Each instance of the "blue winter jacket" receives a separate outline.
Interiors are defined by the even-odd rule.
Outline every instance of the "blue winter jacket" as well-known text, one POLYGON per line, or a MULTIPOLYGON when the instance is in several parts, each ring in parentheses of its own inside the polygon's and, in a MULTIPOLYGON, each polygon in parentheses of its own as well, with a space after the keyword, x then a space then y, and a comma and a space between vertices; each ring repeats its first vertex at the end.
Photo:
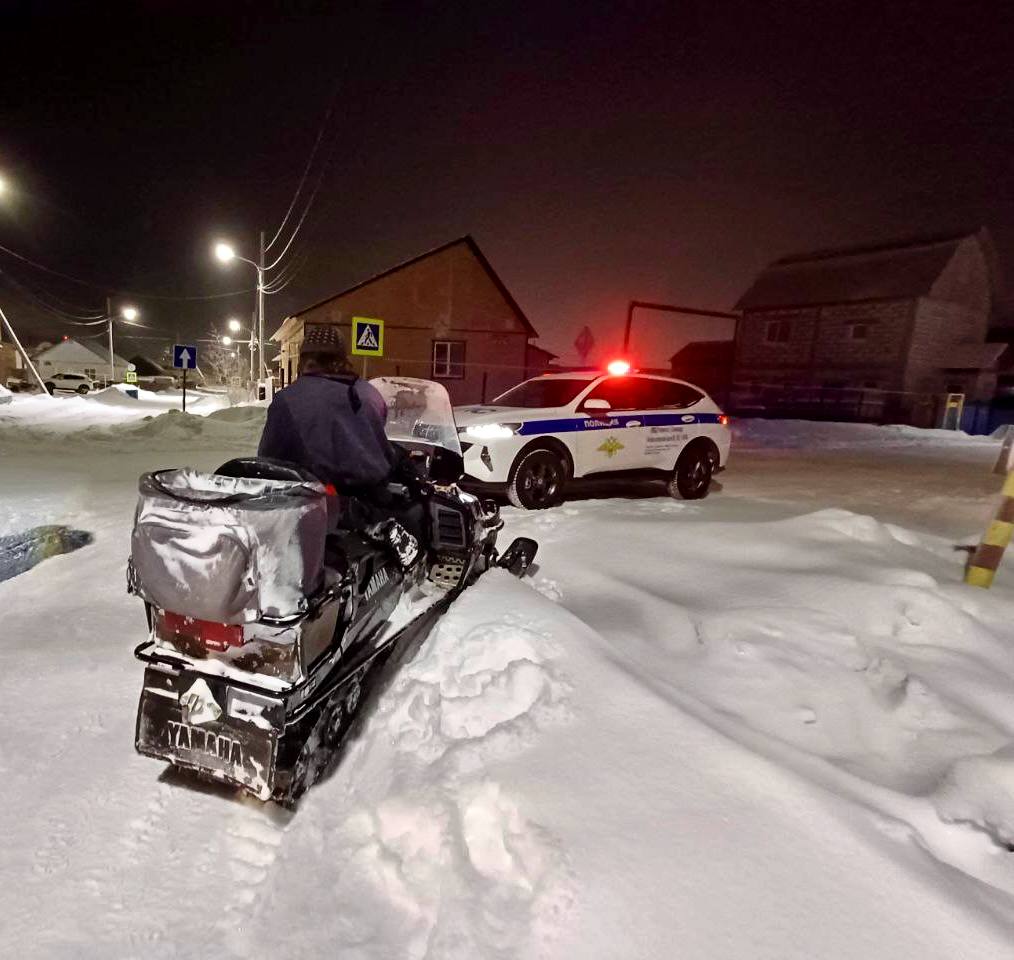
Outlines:
POLYGON ((340 492, 353 493, 374 487, 388 480, 398 457, 384 430, 388 410, 383 397, 371 384, 353 375, 304 374, 277 394, 270 405, 258 450, 259 456, 293 462, 309 470, 323 482, 333 484, 340 492))

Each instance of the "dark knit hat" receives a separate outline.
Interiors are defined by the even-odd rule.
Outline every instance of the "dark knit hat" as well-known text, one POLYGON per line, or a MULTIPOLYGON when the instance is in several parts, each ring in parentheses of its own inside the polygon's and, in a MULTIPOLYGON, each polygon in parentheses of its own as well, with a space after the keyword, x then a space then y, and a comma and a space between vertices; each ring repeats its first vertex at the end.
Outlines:
POLYGON ((346 356, 346 347, 342 336, 337 326, 330 324, 322 324, 323 325, 308 326, 305 331, 303 340, 300 349, 300 353, 329 354, 341 356, 346 356))

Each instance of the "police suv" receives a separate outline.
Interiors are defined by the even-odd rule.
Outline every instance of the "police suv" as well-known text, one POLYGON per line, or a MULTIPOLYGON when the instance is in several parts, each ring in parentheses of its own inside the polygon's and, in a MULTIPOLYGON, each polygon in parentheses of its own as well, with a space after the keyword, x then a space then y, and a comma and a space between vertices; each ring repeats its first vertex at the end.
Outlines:
POLYGON ((611 473, 649 472, 666 479, 669 494, 686 500, 706 497, 714 473, 725 468, 731 443, 727 417, 704 391, 686 382, 665 377, 631 372, 626 364, 613 364, 608 375, 600 372, 548 374, 525 381, 486 405, 456 407, 454 412, 464 457, 466 480, 506 486, 507 497, 516 506, 537 510, 558 504, 569 479, 611 473))

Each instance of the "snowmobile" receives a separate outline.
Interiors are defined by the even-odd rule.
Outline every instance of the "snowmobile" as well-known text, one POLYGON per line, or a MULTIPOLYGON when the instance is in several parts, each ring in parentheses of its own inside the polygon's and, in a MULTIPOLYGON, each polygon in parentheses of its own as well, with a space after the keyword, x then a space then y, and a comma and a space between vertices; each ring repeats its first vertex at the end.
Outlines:
POLYGON ((186 468, 155 471, 141 476, 128 568, 128 591, 144 600, 149 636, 134 651, 146 665, 137 716, 135 746, 139 753, 241 788, 262 800, 295 801, 329 764, 347 732, 367 679, 394 651, 421 637, 459 594, 494 565, 522 577, 536 556, 536 542, 519 537, 500 555, 495 544, 502 525, 497 505, 459 490, 462 456, 449 399, 442 385, 411 378, 372 379, 388 404, 387 434, 416 465, 414 491, 393 483, 390 495, 416 503, 425 533, 414 555, 403 528, 390 522, 345 528, 336 512, 353 506, 298 466, 256 458, 233 459, 210 475, 186 468))

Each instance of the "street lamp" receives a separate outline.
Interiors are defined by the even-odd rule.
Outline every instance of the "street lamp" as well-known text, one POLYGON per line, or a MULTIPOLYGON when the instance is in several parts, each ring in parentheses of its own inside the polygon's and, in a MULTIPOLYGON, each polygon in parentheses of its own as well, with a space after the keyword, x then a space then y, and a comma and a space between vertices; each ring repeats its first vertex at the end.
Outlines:
MULTIPOLYGON (((110 385, 116 380, 115 371, 113 337, 113 322, 115 318, 112 311, 111 298, 107 298, 106 320, 108 325, 110 376, 110 385)), ((139 309, 131 305, 125 305, 120 308, 119 317, 127 323, 134 323, 140 315, 139 309)))
POLYGON ((217 242, 213 249, 214 255, 221 263, 226 264, 235 259, 240 260, 254 267, 257 272, 257 336, 258 358, 258 377, 264 376, 266 369, 264 358, 264 264, 264 237, 262 232, 260 238, 260 262, 255 262, 239 255, 231 244, 221 241, 217 242))
MULTIPOLYGON (((251 386, 254 380, 254 347, 255 343, 253 330, 249 330, 249 340, 238 340, 234 337, 228 335, 221 337, 221 343, 226 346, 230 345, 234 342, 241 343, 248 347, 250 360, 250 374, 251 386)), ((227 322, 228 329, 234 334, 242 332, 245 329, 242 323, 236 318, 229 318, 227 322)))

